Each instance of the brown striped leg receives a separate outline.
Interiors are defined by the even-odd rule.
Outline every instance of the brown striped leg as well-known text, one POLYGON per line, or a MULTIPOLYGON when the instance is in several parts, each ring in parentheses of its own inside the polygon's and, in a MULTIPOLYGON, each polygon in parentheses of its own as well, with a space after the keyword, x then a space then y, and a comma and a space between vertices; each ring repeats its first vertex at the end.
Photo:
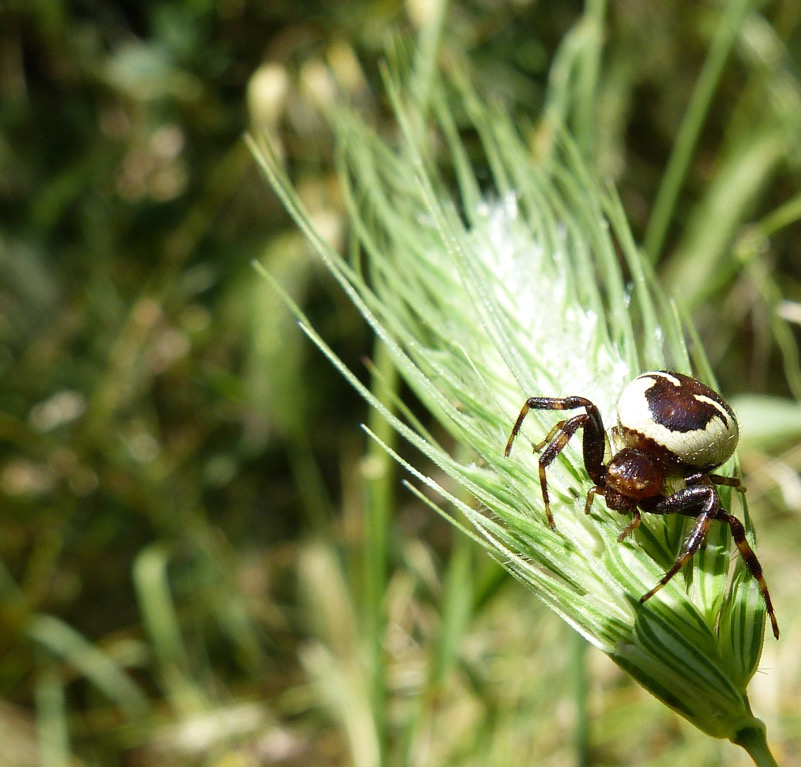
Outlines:
POLYGON ((604 487, 598 486, 593 486, 587 493, 585 504, 585 510, 584 508, 585 515, 589 515, 591 511, 592 504, 596 495, 604 495, 605 491, 604 487))
POLYGON ((735 477, 726 477, 715 474, 709 474, 708 477, 714 484, 731 487, 740 493, 746 493, 746 488, 742 483, 740 479, 735 477))
POLYGON ((557 423, 542 442, 533 447, 536 452, 544 448, 539 460, 539 476, 546 514, 551 530, 557 531, 552 515, 547 487, 546 469, 557 457, 578 429, 583 428, 583 457, 586 470, 597 486, 602 483, 604 474, 603 459, 605 440, 603 425, 599 410, 591 401, 579 396, 561 398, 533 397, 527 399, 517 418, 503 453, 508 457, 525 418, 531 410, 553 410, 560 411, 584 408, 585 412, 557 423))
MULTIPOLYGON (((560 411, 584 408, 586 417, 583 423, 584 430, 583 443, 583 456, 585 467, 593 482, 600 485, 603 479, 603 457, 605 446, 605 433, 600 411, 590 400, 579 396, 572 396, 564 398, 532 397, 527 399, 517 418, 505 448, 504 454, 508 457, 515 439, 527 414, 532 410, 553 410, 560 411)), ((551 430, 554 435, 556 430, 551 430)))
POLYGON ((641 604, 647 600, 667 583, 681 568, 700 546, 713 518, 730 526, 733 538, 744 561, 753 577, 757 580, 771 623, 774 636, 778 639, 779 629, 769 592, 757 557, 747 541, 744 527, 738 519, 720 508, 718 494, 712 485, 692 485, 666 498, 640 504, 645 512, 661 514, 678 513, 689 516, 697 516, 698 520, 686 542, 682 553, 675 563, 655 587, 640 599, 641 604))
POLYGON ((757 580, 772 626, 772 630, 775 638, 779 639, 779 629, 772 602, 761 566, 753 550, 746 539, 745 530, 741 522, 733 516, 720 509, 716 518, 729 525, 735 542, 745 563, 752 575, 757 580))
POLYGON ((547 488, 546 469, 558 456, 578 429, 584 426, 589 418, 587 414, 581 414, 561 423, 560 428, 539 457, 539 476, 546 514, 550 528, 556 532, 556 528, 550 507, 550 501, 547 488))
POLYGON ((712 520, 717 516, 719 509, 719 500, 716 490, 710 485, 700 485, 685 488, 666 498, 662 498, 651 504, 642 503, 643 510, 649 513, 662 514, 680 513, 689 516, 697 517, 697 521, 685 542, 682 552, 671 567, 660 580, 656 586, 640 598, 641 604, 649 599, 669 582, 689 559, 694 555, 704 540, 712 520))
POLYGON ((641 522, 641 516, 639 510, 635 507, 632 511, 633 518, 631 523, 622 530, 617 539, 618 542, 622 542, 625 538, 638 528, 641 522))
POLYGON ((705 474, 700 472, 686 478, 685 481, 690 485, 697 483, 695 482, 706 483, 710 481, 716 485, 731 487, 741 493, 745 493, 746 489, 739 478, 735 477, 727 477, 713 473, 705 474))
POLYGON ((668 570, 655 587, 640 598, 641 603, 645 602, 667 584, 679 571, 688 560, 693 556, 700 546, 706 535, 713 517, 703 513, 699 518, 690 535, 685 543, 684 549, 672 567, 668 570))

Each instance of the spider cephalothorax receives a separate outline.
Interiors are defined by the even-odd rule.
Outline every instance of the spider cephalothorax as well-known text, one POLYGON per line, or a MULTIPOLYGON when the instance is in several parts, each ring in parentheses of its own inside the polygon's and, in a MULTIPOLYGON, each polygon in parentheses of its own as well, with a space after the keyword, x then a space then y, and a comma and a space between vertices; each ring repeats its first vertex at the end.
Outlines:
POLYGON ((507 443, 505 453, 508 457, 525 416, 532 410, 572 410, 582 408, 584 412, 556 424, 543 442, 534 447, 542 452, 539 461, 539 476, 549 525, 556 530, 550 507, 545 470, 556 458, 579 428, 583 430, 583 460, 593 485, 587 493, 585 512, 589 513, 594 496, 602 495, 610 509, 633 516, 618 538, 620 542, 640 525, 642 512, 662 515, 675 513, 698 518, 676 561, 654 588, 640 598, 644 603, 671 579, 700 547, 713 520, 727 524, 745 564, 758 583, 771 621, 774 636, 778 639, 779 631, 772 603, 759 561, 747 540, 742 522, 721 507, 716 485, 727 485, 744 492, 739 480, 710 473, 734 454, 739 436, 737 421, 731 408, 719 394, 692 377, 669 371, 655 371, 641 374, 625 388, 618 403, 618 424, 613 430, 614 441, 622 447, 604 464, 605 432, 599 408, 584 397, 530 397, 524 404, 507 443), (682 478, 684 486, 672 494, 665 494, 668 478, 682 478))

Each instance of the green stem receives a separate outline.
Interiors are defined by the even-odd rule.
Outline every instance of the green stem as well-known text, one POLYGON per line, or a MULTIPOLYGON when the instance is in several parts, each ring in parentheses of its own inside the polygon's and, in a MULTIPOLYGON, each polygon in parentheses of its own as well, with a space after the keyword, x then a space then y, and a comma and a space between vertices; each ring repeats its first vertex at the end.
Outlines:
MULTIPOLYGON (((364 571, 364 606, 368 655, 371 706, 377 741, 384 757, 386 745, 386 674, 384 650, 385 619, 384 604, 388 575, 388 555, 389 527, 392 515, 395 463, 387 452, 371 439, 367 451, 368 474, 365 478, 366 498, 366 517, 364 571)), ((371 390, 376 397, 391 407, 392 395, 398 384, 398 374, 386 346, 378 338, 374 347, 375 369, 371 390)), ((393 446, 398 438, 396 432, 376 410, 372 408, 367 425, 385 444, 393 446)))
MULTIPOLYGON (((429 105, 432 85, 436 77, 437 69, 437 61, 448 8, 448 0, 437 0, 428 4, 428 10, 418 36, 418 45, 415 59, 414 74, 410 89, 414 97, 414 101, 420 110, 418 117, 422 119, 429 105)), ((419 130, 423 130, 425 126, 421 123, 417 126, 419 130)))
POLYGON ((751 757, 757 767, 778 767, 778 764, 770 751, 767 743, 765 726, 759 720, 755 720, 755 724, 739 731, 733 741, 735 743, 745 749, 751 757))
POLYGON ((473 556, 474 544, 467 536, 457 535, 454 539, 444 579, 438 635, 428 667, 428 676, 407 719, 407 724, 403 739, 403 765, 413 765, 419 763, 419 755, 415 753, 419 746, 433 736, 432 724, 441 701, 443 686, 448 674, 459 663, 461 641, 474 608, 474 594, 475 562, 473 556))
POLYGON ((656 262, 662 248, 678 197, 682 185, 724 67, 741 28, 743 20, 751 5, 751 0, 731 0, 725 7, 724 14, 718 26, 677 135, 675 143, 659 188, 644 240, 644 249, 651 262, 656 262))
POLYGON ((606 0, 587 0, 582 23, 588 28, 588 41, 580 55, 577 69, 576 98, 574 117, 574 132, 577 144, 583 157, 588 160, 592 158, 593 145, 597 123, 596 115, 597 109, 597 92, 603 45, 603 31, 607 5, 606 0))
POLYGON ((581 635, 571 630, 571 666, 573 678, 573 688, 575 699, 575 727, 574 734, 575 764, 579 767, 586 767, 590 764, 589 753, 589 724, 587 712, 587 697, 588 689, 586 669, 587 642, 581 635))
POLYGON ((43 668, 38 675, 35 686, 36 720, 36 733, 40 759, 40 763, 60 767, 67 767, 70 763, 70 751, 66 699, 62 680, 49 659, 43 658, 43 668))

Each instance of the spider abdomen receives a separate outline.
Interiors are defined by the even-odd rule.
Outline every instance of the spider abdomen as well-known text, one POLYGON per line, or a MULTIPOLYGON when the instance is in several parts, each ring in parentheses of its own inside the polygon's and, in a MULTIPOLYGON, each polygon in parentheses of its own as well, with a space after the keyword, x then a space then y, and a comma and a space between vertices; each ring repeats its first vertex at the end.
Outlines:
POLYGON ((711 469, 724 463, 735 451, 739 436, 738 425, 732 410, 719 394, 695 379, 670 371, 652 371, 638 376, 624 389, 618 404, 619 432, 627 446, 657 454, 668 463, 693 469, 711 469))

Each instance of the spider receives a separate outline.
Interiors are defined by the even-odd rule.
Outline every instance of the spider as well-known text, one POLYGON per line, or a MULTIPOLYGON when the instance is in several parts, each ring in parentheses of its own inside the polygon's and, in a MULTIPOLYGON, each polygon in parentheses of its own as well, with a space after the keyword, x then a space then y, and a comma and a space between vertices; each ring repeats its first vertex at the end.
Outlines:
POLYGON ((642 373, 625 388, 618 403, 618 425, 612 429, 613 437, 623 446, 604 464, 605 431, 599 409, 592 401, 580 396, 556 397, 531 397, 525 401, 504 450, 508 458, 525 416, 532 410, 550 410, 563 411, 583 408, 584 412, 558 422, 543 441, 534 447, 535 452, 542 452, 539 459, 539 476, 548 524, 556 532, 547 488, 546 469, 557 457, 578 429, 583 429, 583 462, 593 485, 586 494, 585 513, 589 514, 595 495, 602 495, 609 509, 633 516, 617 538, 622 541, 641 525, 641 512, 663 515, 677 513, 697 519, 676 560, 654 588, 639 598, 642 604, 668 583, 701 546, 713 519, 728 525, 741 556, 753 577, 757 580, 772 626, 774 636, 778 639, 779 630, 771 599, 761 566, 746 537, 742 522, 721 507, 716 485, 730 486, 741 492, 746 491, 738 479, 711 473, 733 454, 738 442, 738 425, 732 409, 720 395, 700 382, 683 374, 664 370, 642 373), (683 478, 684 487, 671 494, 665 494, 667 478, 683 478))

